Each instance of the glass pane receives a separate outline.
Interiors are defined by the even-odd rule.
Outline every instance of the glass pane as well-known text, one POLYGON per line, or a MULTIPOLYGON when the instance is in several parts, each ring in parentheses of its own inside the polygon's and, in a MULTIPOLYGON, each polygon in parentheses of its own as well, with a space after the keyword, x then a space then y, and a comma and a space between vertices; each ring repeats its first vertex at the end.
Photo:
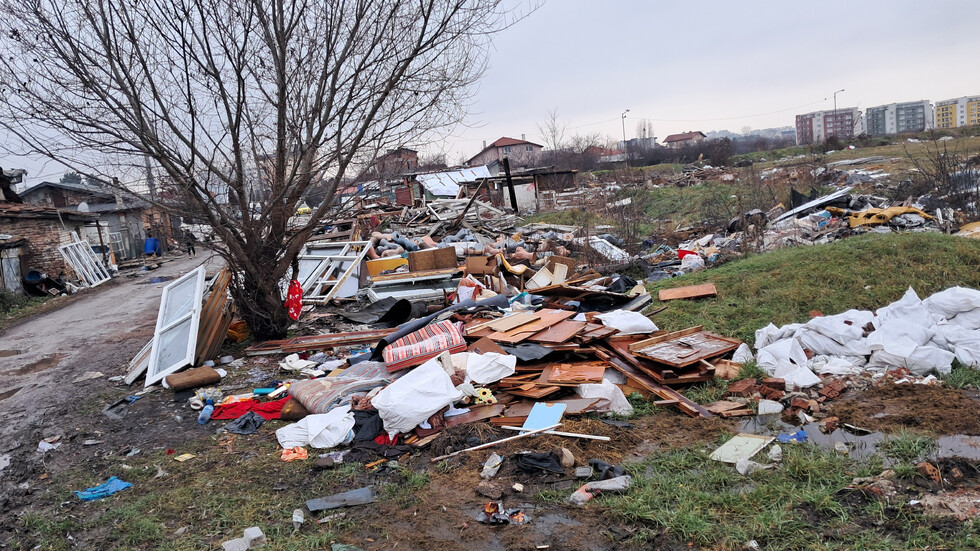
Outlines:
POLYGON ((196 271, 194 276, 174 284, 166 290, 161 307, 163 310, 163 315, 161 327, 168 325, 188 312, 193 306, 193 302, 196 295, 197 282, 196 271))
POLYGON ((165 372, 170 369, 182 367, 189 355, 188 346, 192 319, 188 318, 170 329, 160 333, 158 345, 154 351, 156 360, 154 373, 148 373, 147 377, 165 372))

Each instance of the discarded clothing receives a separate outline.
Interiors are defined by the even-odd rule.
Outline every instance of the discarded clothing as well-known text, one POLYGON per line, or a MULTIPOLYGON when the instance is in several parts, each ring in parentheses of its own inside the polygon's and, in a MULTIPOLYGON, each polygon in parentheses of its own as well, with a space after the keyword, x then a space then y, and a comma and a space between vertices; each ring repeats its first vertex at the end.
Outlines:
POLYGON ((302 285, 295 279, 290 281, 288 289, 287 298, 285 305, 288 311, 288 316, 295 321, 299 319, 302 308, 302 285))
POLYGON ((281 460, 285 461, 304 460, 308 458, 308 453, 306 449, 300 446, 295 446, 297 447, 283 449, 281 455, 281 460))
POLYGON ((356 442, 344 457, 344 461, 366 463, 372 461, 375 457, 390 458, 397 458, 407 453, 411 453, 415 448, 411 445, 404 444, 394 445, 385 445, 379 444, 373 440, 356 442))
POLYGON ((266 419, 262 417, 252 410, 244 415, 227 424, 225 428, 228 432, 245 435, 254 434, 260 426, 266 422, 266 419))
POLYGON ((519 470, 526 473, 533 474, 544 472, 548 472, 560 474, 565 474, 565 470, 557 459, 549 453, 523 453, 515 455, 515 463, 519 470))
POLYGON ((593 459, 589 461, 589 465, 595 469, 599 474, 599 480, 605 480, 622 476, 626 474, 626 472, 624 468, 620 466, 610 464, 598 459, 593 459))
POLYGON ((383 431, 383 423, 379 413, 375 410, 355 410, 353 413, 355 422, 353 430, 354 432, 354 442, 371 441, 383 431))
POLYGON ((83 501, 92 501, 106 497, 132 486, 132 484, 121 480, 114 476, 104 483, 100 485, 80 491, 74 491, 75 495, 83 501))
POLYGON ((261 402, 257 400, 250 400, 221 405, 216 405, 210 419, 223 420, 227 420, 236 419, 251 411, 253 411, 267 420, 279 419, 282 408, 289 399, 288 395, 287 397, 278 400, 267 402, 261 402))

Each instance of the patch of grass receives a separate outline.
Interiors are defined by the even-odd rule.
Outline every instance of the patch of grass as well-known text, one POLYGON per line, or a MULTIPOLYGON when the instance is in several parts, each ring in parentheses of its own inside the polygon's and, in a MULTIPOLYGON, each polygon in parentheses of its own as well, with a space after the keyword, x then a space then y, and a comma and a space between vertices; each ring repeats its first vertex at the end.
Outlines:
POLYGON ((634 409, 630 415, 611 415, 612 419, 625 420, 634 419, 658 413, 663 409, 654 404, 653 401, 645 399, 641 394, 635 392, 626 397, 634 409))
POLYGON ((892 436, 878 445, 877 449, 888 457, 903 463, 910 463, 923 458, 929 454, 936 446, 936 441, 928 436, 918 433, 906 430, 900 430, 892 436))
POLYGON ((699 404, 706 404, 721 400, 726 391, 728 390, 729 382, 720 378, 712 379, 714 380, 696 384, 683 392, 686 397, 699 404))
POLYGON ((976 531, 968 527, 953 533, 939 534, 922 521, 921 515, 906 507, 895 509, 883 501, 852 501, 843 490, 852 479, 879 467, 809 445, 784 446, 784 460, 781 466, 746 477, 738 474, 732 465, 708 460, 708 450, 694 448, 657 451, 642 462, 628 466, 635 483, 625 495, 603 495, 589 506, 604 508, 624 521, 639 527, 635 537, 636 543, 651 542, 665 534, 670 539, 692 547, 716 549, 741 549, 753 539, 764 549, 919 549, 937 545, 947 548, 967 548, 976 538, 976 531))
POLYGON ((667 310, 656 315, 658 327, 671 331, 702 324, 707 330, 753 342, 755 331, 771 323, 779 326, 790 323, 808 321, 811 311, 818 310, 826 314, 835 314, 851 308, 873 310, 899 299, 911 285, 922 298, 952 286, 980 287, 980 241, 933 233, 884 234, 867 234, 824 245, 796 247, 744 257, 715 268, 651 284, 649 288, 654 294, 661 289, 711 282, 719 289, 715 298, 671 302, 667 310))
POLYGON ((733 380, 739 380, 752 378, 761 380, 769 377, 769 374, 764 371, 754 360, 744 363, 738 374, 733 380))
POLYGON ((941 375, 939 377, 948 387, 959 389, 980 389, 980 371, 971 367, 962 365, 958 361, 954 360, 953 368, 949 374, 941 375))
POLYGON ((391 500, 403 507, 410 505, 418 500, 418 492, 428 485, 430 480, 428 474, 424 472, 417 472, 405 467, 399 466, 396 472, 390 475, 391 480, 387 481, 382 488, 381 493, 382 499, 391 500))

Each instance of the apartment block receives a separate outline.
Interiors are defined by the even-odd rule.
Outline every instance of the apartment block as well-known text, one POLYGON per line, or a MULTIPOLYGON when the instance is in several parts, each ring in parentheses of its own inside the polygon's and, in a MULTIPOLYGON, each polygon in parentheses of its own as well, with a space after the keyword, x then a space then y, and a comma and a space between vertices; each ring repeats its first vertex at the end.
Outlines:
POLYGON ((796 116, 797 145, 822 143, 831 136, 836 136, 843 139, 849 139, 864 132, 864 122, 859 109, 855 107, 847 107, 804 114, 796 116))
POLYGON ((913 102, 895 103, 867 108, 864 114, 867 135, 877 136, 913 132, 919 132, 933 128, 936 116, 932 104, 926 99, 913 102))
POLYGON ((935 128, 954 128, 977 125, 980 124, 980 96, 966 96, 957 98, 936 102, 935 113, 935 128))

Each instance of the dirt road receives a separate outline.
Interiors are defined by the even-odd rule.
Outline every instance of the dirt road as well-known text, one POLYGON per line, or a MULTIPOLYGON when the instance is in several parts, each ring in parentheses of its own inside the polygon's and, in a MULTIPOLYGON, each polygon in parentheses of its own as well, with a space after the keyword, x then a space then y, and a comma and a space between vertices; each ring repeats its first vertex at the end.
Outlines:
POLYGON ((100 387, 108 386, 107 377, 122 374, 130 359, 152 337, 162 289, 168 281, 204 264, 211 275, 223 262, 205 250, 194 258, 184 256, 163 264, 156 270, 135 273, 135 277, 123 275, 102 287, 89 290, 68 305, 26 320, 0 334, 0 415, 4 420, 0 432, 0 452, 17 442, 26 430, 41 425, 48 425, 67 410, 70 403, 76 403, 100 387), (102 372, 104 377, 74 383, 87 372, 102 372))

